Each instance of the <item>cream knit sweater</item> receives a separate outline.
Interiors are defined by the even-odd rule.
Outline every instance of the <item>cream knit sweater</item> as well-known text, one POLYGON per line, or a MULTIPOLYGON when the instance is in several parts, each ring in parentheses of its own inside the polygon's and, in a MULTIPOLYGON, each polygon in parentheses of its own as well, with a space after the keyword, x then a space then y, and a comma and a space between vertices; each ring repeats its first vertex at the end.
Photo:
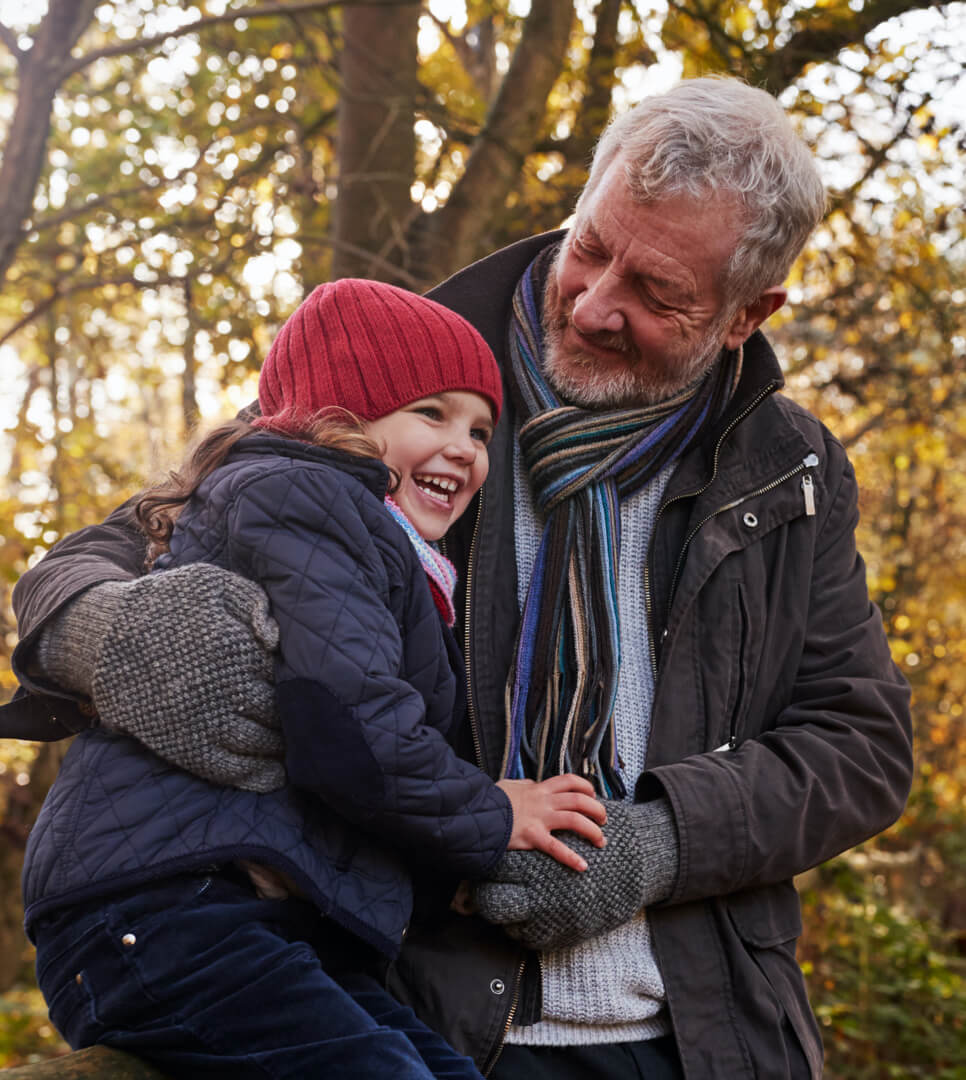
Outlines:
MULTIPOLYGON (((566 1045, 641 1041, 669 1033, 664 984, 653 953, 648 922, 643 911, 629 923, 578 946, 541 954, 543 1018, 537 1025, 511 1028, 506 1042, 533 1045, 566 1045)), ((622 659, 615 714, 618 752, 625 765, 625 784, 630 798, 645 763, 654 690, 646 619, 643 569, 657 510, 674 466, 667 466, 649 485, 621 504, 621 544, 618 568, 622 659)), ((534 508, 528 479, 516 444, 514 458, 515 529, 519 600, 521 611, 539 545, 543 524, 534 508)))

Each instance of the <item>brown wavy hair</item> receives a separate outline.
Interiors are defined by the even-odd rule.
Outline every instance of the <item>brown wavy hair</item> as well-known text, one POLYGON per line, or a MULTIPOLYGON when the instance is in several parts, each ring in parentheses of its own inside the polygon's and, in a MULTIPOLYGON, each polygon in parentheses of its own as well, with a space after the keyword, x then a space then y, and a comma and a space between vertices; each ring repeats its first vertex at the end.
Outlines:
MULTIPOLYGON (((247 435, 267 429, 242 419, 236 419, 218 426, 200 439, 177 470, 173 470, 160 482, 146 489, 135 500, 134 513, 139 526, 149 541, 146 562, 148 568, 168 549, 175 524, 185 505, 205 479, 225 462, 234 446, 247 435)), ((309 444, 328 447, 363 457, 381 459, 384 450, 374 439, 366 434, 364 422, 354 414, 342 408, 330 407, 310 417, 297 429, 288 428, 274 433, 309 444)), ((390 491, 395 489, 399 477, 393 473, 390 491)))

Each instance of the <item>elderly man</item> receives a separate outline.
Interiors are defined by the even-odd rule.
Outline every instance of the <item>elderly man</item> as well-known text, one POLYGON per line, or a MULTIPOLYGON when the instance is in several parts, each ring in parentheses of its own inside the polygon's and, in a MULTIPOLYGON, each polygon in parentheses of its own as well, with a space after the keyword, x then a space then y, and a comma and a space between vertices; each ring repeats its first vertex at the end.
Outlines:
MULTIPOLYGON (((912 774, 907 686, 894 667, 855 546, 857 487, 843 448, 817 420, 779 394, 782 373, 758 326, 784 303, 786 273, 824 211, 824 195, 813 162, 773 98, 733 80, 695 79, 640 104, 604 132, 570 230, 525 240, 460 272, 430 294, 474 321, 503 363, 510 405, 491 447, 491 474, 476 507, 449 533, 444 548, 460 569, 469 705, 459 749, 491 774, 538 778, 571 769, 590 777, 607 803, 609 845, 587 853, 587 873, 564 871, 537 853, 509 853, 492 882, 478 884, 467 905, 427 905, 389 977, 394 990, 494 1077, 819 1077, 822 1045, 794 954, 802 919, 792 877, 883 829, 901 813, 912 774)), ((38 731, 50 735, 84 722, 64 687, 90 695, 102 724, 129 732, 179 763, 221 782, 257 786, 277 782, 276 733, 268 727, 262 651, 246 629, 258 606, 230 580, 206 589, 208 604, 165 592, 163 577, 136 582, 142 549, 123 512, 63 542, 20 583, 16 595, 24 635, 15 660, 38 731), (164 716, 166 679, 205 689, 199 716, 164 716), (196 669, 164 673, 165 638, 196 639, 196 669), (117 679, 124 667, 139 671, 132 685, 117 679)))

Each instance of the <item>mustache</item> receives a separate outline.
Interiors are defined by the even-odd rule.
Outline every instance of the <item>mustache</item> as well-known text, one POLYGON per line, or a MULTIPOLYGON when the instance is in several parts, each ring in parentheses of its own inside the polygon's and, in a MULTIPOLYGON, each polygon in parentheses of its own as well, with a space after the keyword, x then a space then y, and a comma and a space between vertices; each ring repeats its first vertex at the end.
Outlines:
POLYGON ((561 334, 572 327, 584 340, 598 347, 615 351, 627 355, 636 355, 637 351, 636 346, 624 333, 603 331, 588 333, 581 332, 574 326, 572 317, 573 303, 561 303, 557 302, 554 310, 545 310, 544 322, 546 329, 561 334))

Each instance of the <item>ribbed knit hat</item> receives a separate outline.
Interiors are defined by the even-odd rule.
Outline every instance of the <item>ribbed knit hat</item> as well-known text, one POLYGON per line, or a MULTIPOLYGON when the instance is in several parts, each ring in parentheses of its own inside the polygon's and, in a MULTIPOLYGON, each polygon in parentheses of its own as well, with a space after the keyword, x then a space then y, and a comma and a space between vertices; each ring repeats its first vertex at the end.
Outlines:
POLYGON ((413 401, 439 392, 463 390, 478 393, 490 402, 496 420, 502 405, 502 383, 494 356, 479 332, 460 315, 429 299, 385 283, 361 279, 342 279, 318 286, 290 316, 275 339, 262 368, 259 383, 259 403, 263 419, 257 426, 295 428, 300 421, 329 406, 341 406, 364 420, 376 420, 413 401))

